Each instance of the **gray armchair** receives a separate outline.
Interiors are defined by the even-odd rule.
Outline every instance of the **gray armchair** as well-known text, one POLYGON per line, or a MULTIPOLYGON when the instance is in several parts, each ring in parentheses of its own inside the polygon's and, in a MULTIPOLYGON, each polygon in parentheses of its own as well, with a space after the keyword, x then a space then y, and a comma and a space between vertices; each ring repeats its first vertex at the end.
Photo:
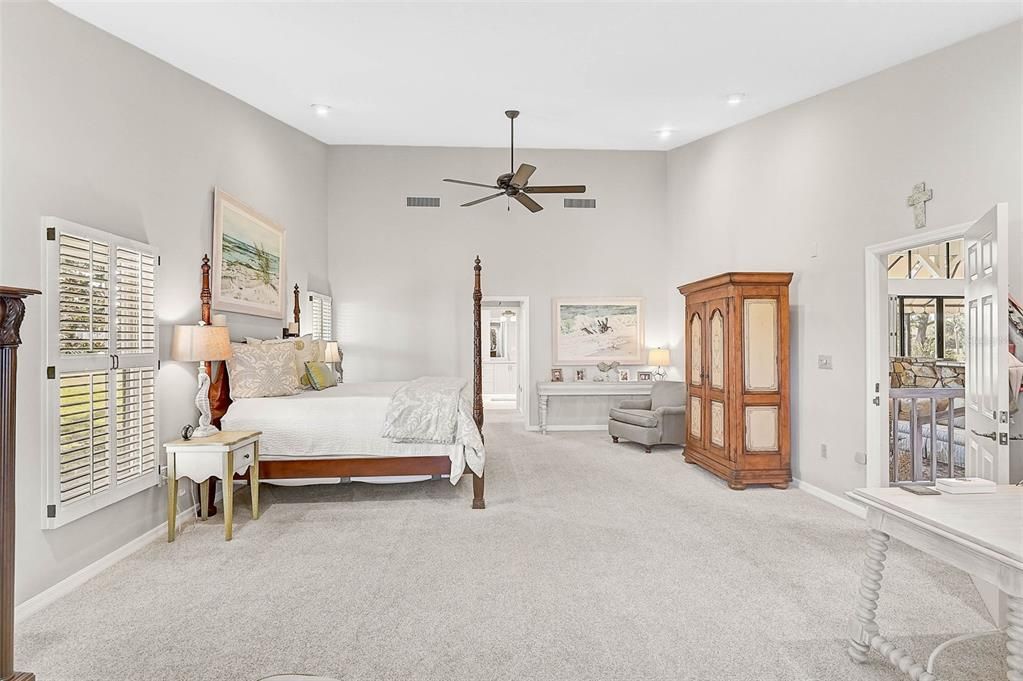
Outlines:
POLYGON ((614 443, 623 438, 643 445, 648 453, 655 444, 684 444, 685 428, 684 383, 673 381, 660 381, 653 384, 650 398, 623 401, 619 407, 610 409, 608 429, 614 443))

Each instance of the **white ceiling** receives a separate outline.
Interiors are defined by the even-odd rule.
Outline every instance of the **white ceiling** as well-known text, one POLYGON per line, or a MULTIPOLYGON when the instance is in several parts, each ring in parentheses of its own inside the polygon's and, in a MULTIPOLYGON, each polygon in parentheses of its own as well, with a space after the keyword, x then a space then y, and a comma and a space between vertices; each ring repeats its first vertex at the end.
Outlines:
POLYGON ((103 2, 56 0, 56 5, 327 143, 499 147, 507 144, 506 108, 519 108, 523 113, 517 124, 517 147, 551 148, 662 149, 671 148, 1012 21, 1021 17, 1021 2, 755 2, 653 3, 641 2, 501 3, 179 2, 103 2), (747 92, 747 101, 733 108, 723 101, 730 92, 747 92), (313 102, 332 106, 330 117, 319 119, 310 107, 313 102), (675 130, 666 140, 655 132, 663 127, 675 130))

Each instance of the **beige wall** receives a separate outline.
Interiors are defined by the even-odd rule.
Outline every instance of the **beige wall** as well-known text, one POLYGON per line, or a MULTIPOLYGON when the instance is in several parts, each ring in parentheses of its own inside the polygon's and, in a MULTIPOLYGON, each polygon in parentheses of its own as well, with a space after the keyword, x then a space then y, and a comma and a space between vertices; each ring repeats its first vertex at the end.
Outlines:
MULTIPOLYGON (((169 330, 175 322, 198 320, 198 259, 211 248, 211 192, 215 184, 242 198, 282 224, 288 232, 287 280, 322 289, 326 286, 325 219, 326 146, 46 3, 2 3, 2 207, 3 247, 0 256, 0 282, 44 289, 40 216, 55 215, 155 245, 162 255, 158 307, 165 360, 169 349, 169 330)), ((160 524, 165 517, 163 489, 152 489, 56 530, 39 530, 43 508, 41 435, 43 300, 36 297, 29 302, 20 359, 17 477, 17 599, 19 603, 160 524)), ((194 418, 195 366, 165 361, 158 380, 160 430, 164 440, 194 418)), ((281 332, 278 320, 231 315, 232 333, 270 335, 281 332)))
MULTIPOLYGON (((527 390, 535 394, 535 382, 549 380, 552 359, 551 299, 574 296, 643 296, 647 303, 647 344, 654 346, 665 343, 668 298, 664 294, 664 208, 665 155, 661 152, 519 150, 516 159, 538 166, 533 184, 586 183, 597 209, 565 209, 560 195, 537 197, 546 209, 534 215, 502 198, 464 209, 459 204, 485 195, 487 190, 442 183, 445 176, 487 182, 508 169, 507 149, 337 146, 329 149, 329 246, 331 286, 337 301, 339 333, 345 347, 345 381, 408 379, 420 375, 453 374, 471 376, 472 340, 472 258, 482 256, 485 295, 529 296, 532 380, 527 390), (405 196, 441 196, 442 208, 405 208, 405 196)), ((551 400, 550 422, 565 426, 606 422, 607 400, 572 400, 551 400)), ((536 401, 533 397, 531 423, 536 423, 536 401)))
MULTIPOLYGON (((977 219, 998 202, 1009 202, 1013 257, 1019 264, 1021 183, 1021 26, 1016 23, 837 89, 669 152, 667 191, 669 231, 667 284, 677 284, 727 270, 790 270, 796 273, 792 287, 792 336, 794 476, 838 494, 865 483, 865 467, 853 461, 856 452, 865 452, 864 247, 913 233, 912 211, 904 203, 914 184, 925 180, 935 193, 927 208, 929 226, 941 227, 977 219), (817 370, 817 355, 833 355, 834 370, 817 370), (827 444, 828 458, 819 456, 821 443, 827 444)), ((673 347, 681 348, 681 306, 672 304, 673 347)), ((1013 270, 1013 288, 1019 293, 1019 266, 1013 270)))

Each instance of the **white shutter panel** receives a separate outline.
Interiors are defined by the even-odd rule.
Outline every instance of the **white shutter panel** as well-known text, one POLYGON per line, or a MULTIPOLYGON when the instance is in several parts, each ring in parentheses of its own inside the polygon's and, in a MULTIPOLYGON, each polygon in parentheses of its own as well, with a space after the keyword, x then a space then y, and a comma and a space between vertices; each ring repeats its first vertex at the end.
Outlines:
POLYGON ((116 478, 118 483, 138 478, 153 471, 155 466, 155 372, 152 368, 116 369, 116 463, 117 467, 116 478))
POLYGON ((44 527, 57 527, 157 484, 155 383, 158 353, 155 315, 156 255, 149 246, 57 218, 43 218, 47 236, 47 358, 48 450, 46 460, 47 503, 44 527))
POLYGON ((61 233, 59 242, 58 303, 59 325, 59 350, 62 355, 78 354, 107 353, 109 340, 109 246, 105 243, 61 233))
POLYGON ((321 294, 310 292, 310 296, 312 324, 311 331, 314 340, 331 340, 333 336, 332 311, 332 299, 328 296, 321 294))
POLYGON ((59 413, 60 430, 59 435, 60 466, 59 499, 62 504, 102 491, 109 486, 109 463, 110 459, 108 381, 107 372, 69 373, 61 374, 59 381, 60 400, 59 413))

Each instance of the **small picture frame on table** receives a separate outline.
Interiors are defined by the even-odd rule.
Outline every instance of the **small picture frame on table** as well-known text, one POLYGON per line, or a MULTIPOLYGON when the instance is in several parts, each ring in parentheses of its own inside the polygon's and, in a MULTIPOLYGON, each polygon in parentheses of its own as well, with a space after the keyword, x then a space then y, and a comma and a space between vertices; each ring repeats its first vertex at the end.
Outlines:
POLYGON ((630 369, 623 369, 619 368, 617 372, 618 376, 618 382, 626 382, 630 381, 630 369))
POLYGON ((579 382, 580 381, 586 381, 586 368, 577 368, 575 371, 575 381, 579 382))
POLYGON ((552 368, 551 373, 551 382, 563 382, 563 370, 560 368, 552 368))
POLYGON ((652 381, 652 372, 648 371, 639 371, 637 374, 637 381, 652 381))

